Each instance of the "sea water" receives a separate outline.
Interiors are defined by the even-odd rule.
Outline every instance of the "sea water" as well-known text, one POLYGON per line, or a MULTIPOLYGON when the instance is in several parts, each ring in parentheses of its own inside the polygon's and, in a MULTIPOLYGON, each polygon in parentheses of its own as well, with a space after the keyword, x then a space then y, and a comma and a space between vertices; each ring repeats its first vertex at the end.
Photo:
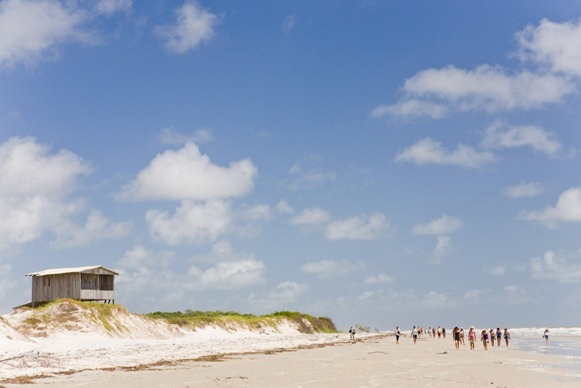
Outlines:
MULTIPOLYGON (((509 329, 511 336, 510 345, 521 350, 533 352, 539 354, 559 355, 565 357, 567 362, 558 366, 568 370, 567 374, 581 378, 581 327, 567 327, 549 328, 549 339, 547 344, 543 335, 545 328, 523 328, 509 329)), ((504 346, 504 338, 502 343, 504 346)))

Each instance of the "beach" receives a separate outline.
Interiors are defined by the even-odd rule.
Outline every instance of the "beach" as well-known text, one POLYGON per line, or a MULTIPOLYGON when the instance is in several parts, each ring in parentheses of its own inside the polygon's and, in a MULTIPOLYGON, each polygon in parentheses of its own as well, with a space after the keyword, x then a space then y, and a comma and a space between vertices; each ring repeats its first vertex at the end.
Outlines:
MULTIPOLYGON (((502 346, 485 351, 479 342, 475 351, 470 351, 467 343, 457 351, 451 338, 442 339, 423 337, 414 345, 410 337, 402 337, 398 346, 390 333, 361 335, 354 341, 349 340, 348 334, 328 334, 285 336, 284 343, 271 336, 264 336, 264 349, 250 346, 248 351, 236 351, 244 341, 233 337, 228 341, 217 340, 213 356, 208 355, 189 360, 169 359, 130 367, 116 367, 52 374, 32 380, 35 385, 59 387, 274 387, 380 387, 384 386, 405 387, 454 387, 477 386, 502 387, 575 387, 581 384, 580 372, 562 367, 568 363, 566 357, 561 355, 543 354, 502 346)), ((20 385, 11 383, 0 383, 6 387, 15 387, 20 385)), ((107 357, 108 351, 102 348, 103 357, 107 357)))

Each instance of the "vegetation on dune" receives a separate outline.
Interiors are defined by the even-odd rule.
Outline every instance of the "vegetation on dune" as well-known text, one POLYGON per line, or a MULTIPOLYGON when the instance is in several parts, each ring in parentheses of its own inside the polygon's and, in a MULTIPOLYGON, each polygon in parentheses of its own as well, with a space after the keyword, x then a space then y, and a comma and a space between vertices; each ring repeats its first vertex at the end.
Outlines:
POLYGON ((276 327, 283 320, 287 320, 296 324, 299 331, 306 333, 318 332, 329 333, 338 332, 335 326, 330 318, 322 317, 316 317, 298 312, 281 311, 266 315, 257 316, 252 314, 243 314, 231 311, 226 312, 218 311, 207 311, 191 310, 189 309, 184 312, 179 311, 175 312, 156 312, 144 315, 151 318, 164 319, 170 323, 182 326, 199 327, 214 325, 226 328, 233 324, 255 330, 259 330, 267 326, 276 327))
MULTIPOLYGON (((271 314, 258 316, 251 314, 243 314, 231 311, 202 311, 188 309, 184 312, 163 312, 159 311, 141 315, 147 318, 161 320, 184 327, 197 328, 208 326, 215 326, 230 330, 235 330, 239 328, 246 328, 259 331, 268 328, 276 330, 284 321, 291 322, 301 333, 336 333, 337 329, 331 319, 326 317, 316 317, 298 312, 284 311, 278 311, 271 314)), ((95 302, 83 302, 71 299, 59 299, 33 308, 22 308, 34 310, 35 314, 27 318, 24 323, 29 329, 44 330, 49 327, 62 326, 73 329, 75 323, 79 322, 79 311, 84 318, 101 325, 107 332, 122 331, 126 330, 121 323, 117 321, 117 314, 130 314, 126 309, 117 304, 107 304, 95 302), (52 308, 58 304, 58 308, 55 312, 52 308)))

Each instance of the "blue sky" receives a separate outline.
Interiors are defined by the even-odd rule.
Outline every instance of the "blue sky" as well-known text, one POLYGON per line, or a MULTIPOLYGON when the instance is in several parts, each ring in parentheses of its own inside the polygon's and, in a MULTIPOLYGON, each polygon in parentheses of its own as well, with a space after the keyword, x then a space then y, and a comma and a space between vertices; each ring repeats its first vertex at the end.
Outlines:
POLYGON ((24 274, 49 268, 102 265, 120 272, 116 285, 117 301, 132 311, 229 310, 260 314, 284 309, 332 317, 341 328, 357 323, 379 329, 410 325, 560 326, 578 324, 581 318, 581 155, 581 4, 568 1, 445 1, 247 1, 243 2, 151 0, 52 1, 0 0, 0 312, 30 300, 30 280, 24 274))

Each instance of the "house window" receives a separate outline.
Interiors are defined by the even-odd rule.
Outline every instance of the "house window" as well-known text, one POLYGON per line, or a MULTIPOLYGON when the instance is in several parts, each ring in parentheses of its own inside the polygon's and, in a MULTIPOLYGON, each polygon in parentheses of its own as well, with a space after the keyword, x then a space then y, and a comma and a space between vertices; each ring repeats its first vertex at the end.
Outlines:
POLYGON ((43 285, 46 287, 50 287, 50 279, 51 281, 50 277, 43 277, 43 285))

